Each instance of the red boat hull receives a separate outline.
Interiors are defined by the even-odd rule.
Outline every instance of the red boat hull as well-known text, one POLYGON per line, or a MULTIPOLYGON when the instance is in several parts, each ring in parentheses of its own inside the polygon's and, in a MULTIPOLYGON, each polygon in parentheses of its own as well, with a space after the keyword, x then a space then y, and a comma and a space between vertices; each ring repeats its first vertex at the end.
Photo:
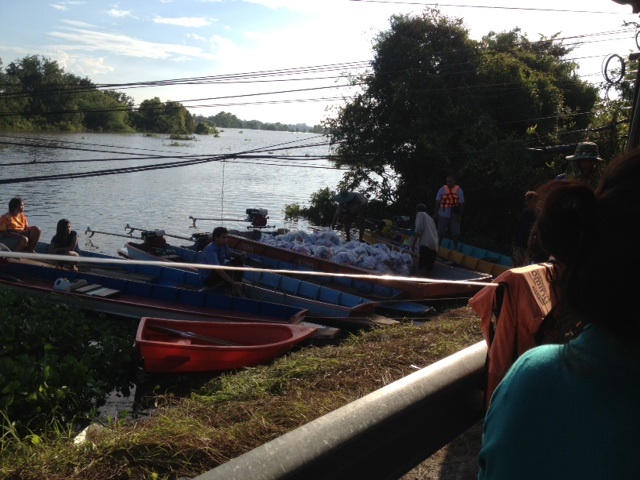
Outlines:
POLYGON ((221 322, 176 320, 148 317, 143 317, 139 324, 136 336, 136 343, 140 349, 146 372, 157 373, 211 372, 233 370, 265 363, 287 352, 296 344, 310 337, 316 332, 316 328, 308 326, 272 323, 221 322), (198 337, 206 337, 233 345, 222 345, 204 340, 198 337), (154 330, 153 326, 177 331, 174 333, 154 330), (183 338, 194 333, 193 338, 183 338), (176 332, 186 332, 182 336, 176 332))

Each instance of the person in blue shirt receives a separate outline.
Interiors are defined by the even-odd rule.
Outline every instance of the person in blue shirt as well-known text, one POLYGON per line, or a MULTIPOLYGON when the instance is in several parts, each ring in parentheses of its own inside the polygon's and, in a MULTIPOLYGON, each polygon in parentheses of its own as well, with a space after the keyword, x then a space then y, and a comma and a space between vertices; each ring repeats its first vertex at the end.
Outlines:
MULTIPOLYGON (((246 258, 246 254, 234 251, 227 246, 228 234, 228 230, 224 227, 216 227, 212 232, 213 241, 202 250, 198 257, 198 263, 203 264, 212 265, 242 267, 246 258)), ((199 269, 198 272, 202 284, 207 288, 221 288, 226 291, 229 290, 232 295, 238 296, 242 295, 242 271, 230 271, 228 272, 223 269, 199 269)))
POLYGON ((637 303, 638 282, 628 275, 640 268, 640 258, 635 225, 640 215, 640 196, 636 193, 640 180, 640 148, 611 161, 595 191, 587 184, 578 180, 551 182, 543 191, 537 229, 540 243, 557 261, 560 273, 558 289, 563 321, 569 326, 582 325, 581 334, 566 343, 541 345, 525 352, 512 366, 493 394, 485 420, 482 446, 479 455, 479 479, 631 479, 640 476, 640 322, 637 303))

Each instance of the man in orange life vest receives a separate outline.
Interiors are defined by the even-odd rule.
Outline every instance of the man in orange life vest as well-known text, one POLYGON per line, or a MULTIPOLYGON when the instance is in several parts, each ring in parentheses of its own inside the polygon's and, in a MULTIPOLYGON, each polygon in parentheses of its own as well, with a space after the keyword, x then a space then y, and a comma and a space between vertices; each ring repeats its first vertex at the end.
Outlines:
POLYGON ((441 187, 436 196, 434 219, 435 219, 438 225, 438 235, 441 243, 445 233, 448 229, 454 243, 454 247, 457 247, 460 235, 460 228, 462 212, 465 201, 464 195, 462 189, 456 184, 456 180, 453 175, 449 175, 446 179, 446 184, 441 187))

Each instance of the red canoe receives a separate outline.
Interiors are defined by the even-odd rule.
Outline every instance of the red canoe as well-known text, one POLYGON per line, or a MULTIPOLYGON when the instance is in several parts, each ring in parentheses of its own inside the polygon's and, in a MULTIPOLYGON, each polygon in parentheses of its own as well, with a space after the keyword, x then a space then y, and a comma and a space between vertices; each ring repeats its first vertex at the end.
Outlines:
POLYGON ((299 325, 271 323, 224 322, 174 320, 148 317, 143 317, 139 324, 136 336, 136 343, 140 349, 146 372, 209 372, 231 370, 252 366, 267 362, 287 352, 296 344, 312 336, 316 331, 315 327, 299 325))

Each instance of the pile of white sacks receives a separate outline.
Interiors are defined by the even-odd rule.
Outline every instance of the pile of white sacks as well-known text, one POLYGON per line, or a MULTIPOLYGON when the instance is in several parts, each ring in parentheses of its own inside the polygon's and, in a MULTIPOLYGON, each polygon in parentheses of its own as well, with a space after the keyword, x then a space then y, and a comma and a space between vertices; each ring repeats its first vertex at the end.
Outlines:
POLYGON ((392 251, 385 245, 380 243, 372 245, 356 241, 344 242, 334 231, 327 229, 321 231, 309 233, 301 230, 274 236, 263 236, 261 242, 274 246, 313 256, 345 265, 351 265, 384 274, 392 274, 406 276, 410 274, 413 259, 409 253, 392 251))

